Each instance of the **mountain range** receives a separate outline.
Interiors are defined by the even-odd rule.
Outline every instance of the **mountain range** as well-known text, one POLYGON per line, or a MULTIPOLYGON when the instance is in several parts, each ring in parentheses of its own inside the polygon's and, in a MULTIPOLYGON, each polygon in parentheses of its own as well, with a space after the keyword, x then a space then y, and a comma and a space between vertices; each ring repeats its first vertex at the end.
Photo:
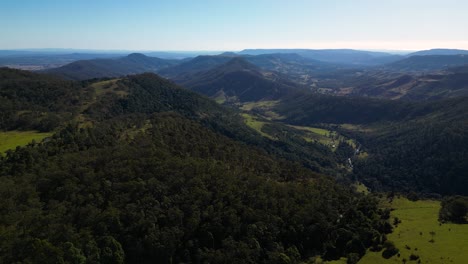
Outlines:
POLYGON ((218 100, 234 102, 238 101, 243 102, 278 99, 294 93, 300 90, 298 85, 274 73, 263 71, 243 58, 239 57, 234 57, 224 64, 207 71, 199 73, 188 81, 180 83, 184 86, 192 90, 218 99, 218 100))
POLYGON ((134 53, 127 56, 114 59, 102 59, 84 60, 76 61, 61 67, 45 70, 45 72, 73 80, 80 80, 104 77, 115 77, 146 72, 155 72, 163 68, 168 67, 178 62, 174 60, 166 60, 154 57, 149 57, 138 53, 134 53))
MULTIPOLYGON (((393 199, 393 193, 437 199, 453 195, 467 195, 468 147, 468 73, 463 54, 402 56, 385 53, 347 50, 269 50, 255 50, 172 60, 136 54, 115 58, 81 60, 53 69, 35 72, 0 67, 0 136, 27 133, 45 135, 45 140, 31 139, 27 145, 18 143, 0 155, 0 263, 35 262, 38 258, 44 263, 152 263, 156 262, 173 263, 245 263, 291 263, 339 260, 344 257, 356 262, 367 252, 388 252, 391 245, 386 236, 398 226, 398 219, 390 219, 391 209, 381 206, 382 201, 393 199), (356 189, 363 184, 371 190, 370 195, 356 189)), ((446 53, 460 52, 435 50, 428 53, 446 53)))

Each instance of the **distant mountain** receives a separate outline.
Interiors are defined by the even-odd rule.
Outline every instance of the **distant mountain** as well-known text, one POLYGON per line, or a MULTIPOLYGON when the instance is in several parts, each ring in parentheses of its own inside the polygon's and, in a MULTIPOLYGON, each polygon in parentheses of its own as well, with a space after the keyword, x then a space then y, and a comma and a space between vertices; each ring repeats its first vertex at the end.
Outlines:
POLYGON ((413 87, 402 99, 411 100, 434 100, 446 98, 453 98, 465 96, 468 96, 468 67, 462 67, 453 69, 450 73, 442 75, 432 75, 424 76, 420 79, 422 79, 418 85, 413 87))
POLYGON ((60 67, 67 64, 80 60, 101 59, 117 58, 122 56, 122 54, 115 54, 105 53, 101 54, 95 53, 86 53, 54 54, 37 54, 32 52, 28 52, 16 53, 14 51, 3 53, 0 51, 0 66, 6 66, 10 68, 26 69, 31 70, 42 70, 52 68, 60 67))
POLYGON ((223 64, 229 61, 233 56, 215 55, 216 56, 208 55, 202 55, 194 58, 190 60, 185 61, 179 64, 159 71, 159 74, 169 78, 173 78, 177 77, 181 78, 180 75, 189 75, 198 72, 206 71, 223 64))
POLYGON ((215 55, 219 53, 220 52, 212 51, 179 51, 181 52, 173 51, 150 51, 146 52, 140 52, 148 56, 152 57, 156 57, 166 59, 182 59, 191 58, 202 55, 215 55))
POLYGON ((450 49, 432 49, 428 50, 418 51, 413 53, 407 54, 407 57, 416 56, 435 55, 455 55, 468 54, 468 50, 450 49))
POLYGON ((241 55, 229 52, 214 56, 201 56, 191 59, 187 59, 177 65, 163 69, 158 73, 168 78, 173 79, 181 83, 185 83, 196 77, 197 74, 210 70, 223 64, 235 57, 242 58, 263 70, 270 71, 274 71, 284 75, 295 82, 305 84, 313 77, 319 74, 334 72, 338 70, 354 68, 352 66, 330 63, 306 58, 294 53, 281 53, 254 55, 241 55))
POLYGON ((226 63, 213 69, 200 74, 188 81, 181 84, 193 90, 221 100, 231 100, 244 102, 251 101, 258 101, 264 99, 277 99, 283 96, 299 91, 298 85, 286 80, 275 74, 270 72, 262 72, 262 70, 245 59, 237 57, 230 60, 226 63))
POLYGON ((256 55, 278 53, 294 53, 308 59, 312 59, 326 62, 342 64, 361 65, 376 65, 401 59, 401 56, 383 52, 364 51, 348 49, 325 49, 321 50, 303 49, 247 49, 238 53, 243 55, 247 54, 252 55, 256 55))
POLYGON ((173 60, 167 60, 154 57, 149 57, 138 53, 134 53, 127 56, 114 59, 102 59, 84 60, 76 61, 58 68, 46 70, 45 72, 68 79, 75 80, 80 80, 105 77, 117 77, 132 74, 136 74, 146 72, 155 72, 163 68, 176 64, 179 61, 173 60))
POLYGON ((464 96, 468 96, 468 66, 452 68, 446 70, 423 74, 420 72, 412 72, 403 71, 399 72, 383 71, 368 71, 362 72, 353 76, 345 77, 339 80, 340 84, 333 88, 331 94, 356 97, 370 97, 390 99, 394 100, 396 99, 416 101, 434 100, 464 96))
POLYGON ((281 72, 287 72, 287 69, 292 67, 295 68, 299 67, 318 70, 324 68, 328 69, 332 68, 336 68, 336 64, 329 63, 322 61, 306 58, 295 53, 271 53, 273 54, 250 55, 243 55, 241 56, 251 63, 263 69, 281 72))
POLYGON ((422 56, 413 56, 385 65, 384 68, 386 70, 401 71, 434 71, 443 70, 452 67, 460 66, 468 64, 468 55, 426 55, 422 56))

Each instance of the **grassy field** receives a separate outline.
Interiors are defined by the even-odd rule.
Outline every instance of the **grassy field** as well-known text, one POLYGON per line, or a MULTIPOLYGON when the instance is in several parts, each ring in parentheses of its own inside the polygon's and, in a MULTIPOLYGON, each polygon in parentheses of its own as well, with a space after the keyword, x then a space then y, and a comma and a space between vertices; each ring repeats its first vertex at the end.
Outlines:
POLYGON ((310 132, 304 139, 307 141, 317 141, 320 143, 330 147, 333 151, 336 148, 332 146, 337 146, 340 141, 344 141, 356 149, 356 142, 352 139, 348 139, 334 131, 322 128, 315 127, 301 126, 297 126, 289 125, 290 127, 301 130, 305 131, 310 132))
POLYGON ((0 132, 0 154, 5 152, 10 149, 14 149, 18 146, 22 146, 26 145, 34 140, 39 141, 43 140, 43 139, 52 135, 52 133, 40 133, 36 131, 9 131, 7 132, 0 132))
POLYGON ((297 126, 289 125, 292 127, 297 129, 306 130, 319 135, 326 136, 326 137, 333 133, 332 131, 325 129, 313 127, 301 126, 297 126))
POLYGON ((121 79, 113 79, 111 80, 103 81, 95 83, 93 83, 90 87, 94 89, 95 97, 94 99, 105 94, 115 94, 121 97, 127 96, 128 94, 128 90, 118 85, 118 81, 121 79))
POLYGON ((259 121, 258 119, 251 115, 246 113, 243 113, 242 116, 243 117, 245 122, 248 126, 252 128, 261 134, 261 135, 271 139, 274 140, 274 138, 269 135, 265 133, 261 130, 263 126, 266 122, 259 121))
POLYGON ((360 183, 356 183, 355 186, 356 187, 356 191, 360 193, 367 194, 370 192, 368 188, 364 184, 360 183))
POLYGON ((256 102, 247 102, 243 104, 240 108, 242 110, 246 111, 250 111, 255 108, 268 108, 268 109, 277 104, 280 101, 260 101, 256 102))
POLYGON ((253 110, 254 109, 261 112, 263 117, 264 118, 270 120, 282 120, 284 117, 273 111, 272 112, 272 107, 279 103, 279 101, 260 101, 258 102, 248 102, 241 104, 243 105, 238 108, 240 109, 248 112, 253 110))
POLYGON ((410 254, 418 255, 422 263, 457 263, 461 264, 468 263, 468 225, 446 224, 440 225, 437 219, 440 206, 440 202, 428 200, 416 201, 417 202, 410 201, 405 198, 394 199, 392 204, 387 205, 395 209, 391 214, 391 221, 397 216, 402 222, 394 230, 394 232, 388 235, 388 239, 394 242, 396 246, 400 251, 400 257, 395 256, 389 259, 383 259, 380 252, 369 252, 361 259, 360 264, 389 263, 403 263, 403 259, 408 260, 408 263, 417 263, 417 261, 409 261, 409 258, 410 254), (429 242, 432 238, 435 242, 429 242), (430 232, 434 232, 432 236, 430 232))
POLYGON ((335 144, 333 140, 329 136, 333 134, 334 132, 332 131, 320 128, 303 126, 299 126, 287 125, 289 126, 296 129, 308 132, 306 136, 302 137, 305 138, 303 139, 309 142, 316 141, 322 144, 329 146, 331 146, 335 144))

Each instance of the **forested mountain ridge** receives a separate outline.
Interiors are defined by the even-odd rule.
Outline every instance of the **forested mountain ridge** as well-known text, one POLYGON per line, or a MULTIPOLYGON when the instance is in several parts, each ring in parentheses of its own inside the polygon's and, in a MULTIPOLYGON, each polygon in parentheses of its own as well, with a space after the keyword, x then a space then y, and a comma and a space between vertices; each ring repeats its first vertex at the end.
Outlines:
POLYGON ((281 77, 271 72, 266 72, 250 63, 245 59, 236 57, 224 64, 205 72, 198 73, 196 77, 190 79, 189 81, 180 84, 202 94, 228 101, 238 101, 243 102, 278 99, 300 91, 305 89, 296 84, 281 77))
POLYGON ((435 55, 453 55, 468 54, 468 50, 454 49, 442 49, 438 48, 440 49, 434 49, 417 51, 406 55, 407 57, 416 56, 435 55))
POLYGON ((232 59, 232 55, 226 55, 220 54, 222 55, 204 55, 198 56, 192 59, 190 59, 179 64, 160 71, 159 72, 160 75, 170 78, 180 78, 184 75, 191 75, 200 72, 209 70, 215 67, 223 64, 227 62, 232 59))
POLYGON ((188 118, 196 120, 218 132, 251 145, 258 146, 276 156, 299 162, 315 171, 319 171, 334 175, 338 168, 338 159, 331 151, 319 144, 302 140, 286 142, 277 138, 273 140, 262 136, 254 130, 246 126, 243 118, 233 111, 220 106, 215 102, 186 89, 182 88, 171 82, 153 74, 145 74, 116 79, 90 80, 82 82, 63 81, 52 77, 16 70, 4 69, 9 73, 23 73, 24 77, 21 81, 11 77, 8 81, 14 89, 0 86, 4 102, 2 106, 5 110, 3 114, 5 123, 4 129, 9 130, 15 129, 22 130, 38 129, 45 132, 54 130, 69 122, 78 122, 85 127, 114 117, 136 113, 145 114, 156 112, 172 111, 177 112, 188 118), (29 88, 39 92, 42 86, 50 87, 48 91, 41 91, 42 95, 31 99, 47 98, 45 106, 30 105, 22 99, 19 105, 14 98, 19 94, 29 94, 29 88), (59 94, 71 95, 67 98, 55 96, 59 94), (63 109, 58 112, 54 109, 63 104, 63 109), (45 79, 42 84, 35 80, 45 79), (27 82, 28 86, 22 85, 27 82))
POLYGON ((354 175, 368 186, 376 190, 401 191, 415 191, 428 194, 433 193, 445 195, 457 194, 466 195, 468 191, 463 187, 468 184, 466 147, 468 142, 467 124, 468 114, 468 97, 462 97, 431 102, 418 103, 372 99, 309 95, 290 99, 276 105, 273 110, 283 117, 282 122, 304 126, 310 126, 316 124, 325 124, 335 127, 343 134, 358 140, 369 155, 366 159, 355 159, 353 171, 354 175))
MULTIPOLYGON (((61 122, 55 135, 45 142, 35 143, 6 153, 0 160, 0 262, 73 263, 113 263, 236 262, 269 263, 281 261, 310 261, 319 256, 325 259, 336 259, 342 256, 358 259, 370 246, 378 248, 391 228, 387 221, 388 213, 378 209, 376 200, 339 185, 332 179, 315 173, 296 162, 269 153, 261 136, 247 127, 239 117, 207 98, 197 95, 153 74, 143 74, 120 79, 67 82, 71 87, 56 85, 47 90, 45 105, 61 101, 61 97, 48 97, 60 91, 77 91, 77 102, 65 109, 75 110, 72 122, 61 122)), ((51 78, 13 70, 14 75, 25 75, 30 83, 36 78, 51 78)), ((16 92, 0 86, 3 97, 9 102, 10 95, 16 92)), ((281 150, 272 144, 271 150, 281 150)), ((27 89, 19 87, 26 94, 27 89)))
POLYGON ((387 64, 386 64, 383 69, 404 72, 413 72, 411 71, 419 72, 417 71, 428 72, 442 70, 447 69, 453 67, 460 66, 468 64, 468 54, 460 54, 456 55, 417 55, 387 64))
POLYGON ((429 74, 413 74, 404 73, 398 74, 390 74, 379 71, 375 72, 368 72, 367 74, 348 80, 352 88, 346 88, 337 90, 337 94, 345 96, 382 98, 395 100, 416 101, 414 102, 429 100, 433 101, 441 99, 458 97, 468 95, 468 89, 467 82, 468 74, 465 72, 454 72, 450 69, 445 71, 429 74))
POLYGON ((49 131, 54 129, 67 119, 69 120, 72 116, 80 111, 80 102, 84 100, 88 96, 80 91, 81 86, 80 84, 45 75, 7 68, 0 68, 0 129, 7 130, 22 129, 20 130, 34 129, 42 131, 49 131))
POLYGON ((307 49, 245 49, 238 53, 240 54, 259 55, 277 53, 295 53, 305 58, 317 60, 325 62, 352 65, 377 65, 387 63, 401 59, 401 56, 383 52, 366 51, 349 49, 323 49, 319 50, 307 49))
POLYGON ((81 80, 106 77, 116 77, 147 72, 155 72, 164 68, 168 67, 177 63, 177 60, 167 60, 154 57, 149 57, 139 53, 133 53, 126 56, 113 59, 102 59, 84 60, 76 61, 58 68, 49 69, 44 72, 68 79, 75 80, 81 80))

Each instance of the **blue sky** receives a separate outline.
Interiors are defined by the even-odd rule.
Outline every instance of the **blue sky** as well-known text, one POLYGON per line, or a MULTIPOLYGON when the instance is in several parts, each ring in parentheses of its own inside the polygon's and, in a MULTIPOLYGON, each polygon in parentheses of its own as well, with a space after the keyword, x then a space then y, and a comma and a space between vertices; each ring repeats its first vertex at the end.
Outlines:
POLYGON ((424 49, 442 47, 468 49, 468 1, 460 0, 391 0, 385 1, 371 0, 196 0, 13 0, 0 0, 0 49, 39 48, 64 48, 138 50, 240 50, 246 48, 339 48, 409 50, 424 49))

